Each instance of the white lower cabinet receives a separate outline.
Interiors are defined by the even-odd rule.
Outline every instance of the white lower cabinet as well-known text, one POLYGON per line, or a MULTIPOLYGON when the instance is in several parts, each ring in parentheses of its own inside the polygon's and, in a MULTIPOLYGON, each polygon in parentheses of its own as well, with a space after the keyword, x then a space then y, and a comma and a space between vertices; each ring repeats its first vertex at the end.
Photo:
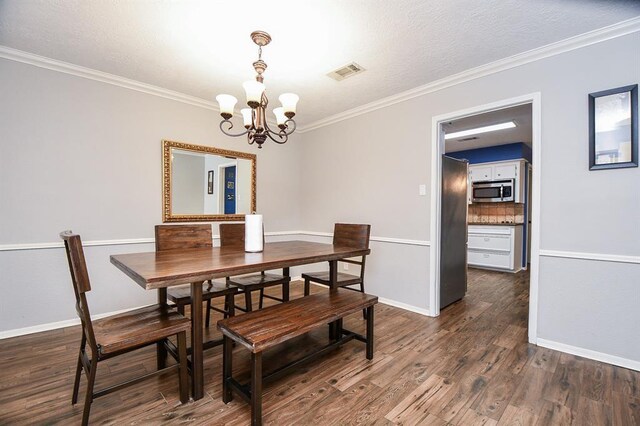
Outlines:
POLYGON ((522 269, 522 225, 516 225, 495 226, 487 225, 469 225, 468 230, 468 264, 475 267, 516 272, 522 269))

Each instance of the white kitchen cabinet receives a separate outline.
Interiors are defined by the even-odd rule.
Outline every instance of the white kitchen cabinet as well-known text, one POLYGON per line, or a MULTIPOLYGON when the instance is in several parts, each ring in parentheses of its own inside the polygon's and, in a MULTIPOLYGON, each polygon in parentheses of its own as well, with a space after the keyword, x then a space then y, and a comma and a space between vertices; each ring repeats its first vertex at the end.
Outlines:
MULTIPOLYGON (((514 179, 515 183, 514 200, 517 203, 524 203, 524 176, 526 160, 509 160, 497 162, 474 164, 469 165, 469 184, 471 186, 475 182, 509 179, 514 179)), ((471 187, 468 192, 471 194, 471 187)))
POLYGON ((468 241, 467 256, 469 266, 497 270, 501 270, 511 272, 516 272, 522 269, 522 241, 523 229, 522 225, 508 225, 502 226, 492 225, 470 225, 468 228, 468 241))
POLYGON ((518 162, 514 162, 516 163, 496 164, 493 168, 493 175, 495 180, 506 179, 516 179, 518 176, 518 172, 519 166, 518 162))
POLYGON ((493 179, 493 165, 469 165, 469 173, 471 182, 475 182, 491 180, 493 179))

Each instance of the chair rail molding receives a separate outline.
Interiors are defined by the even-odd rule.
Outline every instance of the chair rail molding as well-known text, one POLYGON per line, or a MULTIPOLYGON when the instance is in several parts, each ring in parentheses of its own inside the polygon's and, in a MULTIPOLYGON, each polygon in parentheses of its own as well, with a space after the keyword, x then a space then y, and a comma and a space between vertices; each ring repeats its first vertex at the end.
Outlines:
MULTIPOLYGON (((36 250, 65 248, 63 242, 41 242, 39 243, 1 244, 0 245, 0 252, 7 251, 36 250)), ((134 238, 132 239, 95 240, 83 241, 83 247, 102 246, 126 245, 141 244, 154 244, 155 238, 134 238)), ((419 240, 372 236, 369 240, 385 243, 399 244, 419 246, 430 246, 430 242, 425 240, 419 240)), ((309 231, 294 230, 292 231, 280 231, 266 232, 265 237, 293 236, 300 235, 326 237, 330 238, 334 235, 330 233, 309 231)), ((214 235, 213 240, 219 240, 219 235, 214 235)))
POLYGON ((609 262, 621 263, 640 264, 640 256, 636 256, 612 254, 594 253, 553 250, 539 249, 539 255, 543 257, 550 257, 574 259, 609 262))

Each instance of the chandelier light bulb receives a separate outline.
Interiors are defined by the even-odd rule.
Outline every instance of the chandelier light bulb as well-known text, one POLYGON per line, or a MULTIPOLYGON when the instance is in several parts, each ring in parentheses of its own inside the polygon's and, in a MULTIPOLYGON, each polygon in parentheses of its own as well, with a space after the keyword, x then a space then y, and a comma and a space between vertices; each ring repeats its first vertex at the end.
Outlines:
POLYGON ((260 104, 262 99, 262 95, 265 90, 265 85, 255 80, 244 81, 243 86, 246 92, 247 104, 252 108, 257 108, 260 104))
POLYGON ((285 123, 287 119, 285 115, 285 112, 283 107, 276 107, 278 108, 274 108, 273 112, 276 118, 276 119, 277 124, 281 129, 285 127, 285 123))
POLYGON ((279 96, 279 100, 281 103, 284 110, 285 117, 291 118, 295 116, 296 112, 296 105, 299 100, 299 96, 293 93, 285 93, 279 96))
POLYGON ((223 118, 228 120, 233 116, 235 104, 237 103, 237 99, 234 96, 226 94, 221 94, 215 97, 219 104, 220 113, 223 118))
POLYGON ((251 108, 244 108, 240 110, 240 111, 243 117, 243 119, 244 127, 248 129, 252 126, 253 123, 252 110, 251 108))

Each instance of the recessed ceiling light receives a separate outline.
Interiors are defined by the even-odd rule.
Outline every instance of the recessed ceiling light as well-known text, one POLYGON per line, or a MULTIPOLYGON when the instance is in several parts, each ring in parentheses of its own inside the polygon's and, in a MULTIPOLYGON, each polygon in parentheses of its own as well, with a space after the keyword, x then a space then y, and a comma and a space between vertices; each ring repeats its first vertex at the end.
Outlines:
POLYGON ((507 122, 476 128, 470 129, 462 131, 450 133, 445 135, 445 139, 453 139, 462 137, 472 135, 490 132, 500 130, 512 128, 517 127, 514 121, 507 122))

